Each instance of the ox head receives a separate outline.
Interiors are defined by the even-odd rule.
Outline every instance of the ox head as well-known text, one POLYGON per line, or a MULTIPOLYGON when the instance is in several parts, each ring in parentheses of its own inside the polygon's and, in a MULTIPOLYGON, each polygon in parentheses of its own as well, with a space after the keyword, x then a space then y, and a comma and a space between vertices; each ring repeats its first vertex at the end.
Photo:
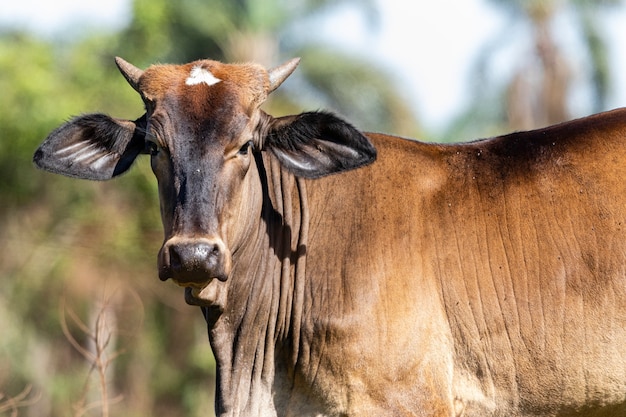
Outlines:
POLYGON ((158 183, 165 238, 159 254, 159 275, 162 280, 171 279, 190 290, 196 303, 212 298, 206 293, 209 283, 227 281, 232 271, 232 253, 237 250, 261 215, 262 196, 256 155, 262 152, 271 152, 285 169, 300 177, 315 178, 359 167, 375 160, 375 150, 367 138, 347 123, 329 113, 307 113, 274 119, 260 109, 268 94, 277 88, 296 68, 299 60, 295 59, 269 71, 255 64, 229 65, 207 59, 184 65, 155 65, 144 71, 117 57, 117 65, 128 82, 142 97, 147 112, 135 121, 112 118, 103 114, 93 114, 77 117, 52 132, 35 153, 34 160, 37 166, 52 172, 83 179, 106 180, 125 172, 140 154, 148 154, 158 183))

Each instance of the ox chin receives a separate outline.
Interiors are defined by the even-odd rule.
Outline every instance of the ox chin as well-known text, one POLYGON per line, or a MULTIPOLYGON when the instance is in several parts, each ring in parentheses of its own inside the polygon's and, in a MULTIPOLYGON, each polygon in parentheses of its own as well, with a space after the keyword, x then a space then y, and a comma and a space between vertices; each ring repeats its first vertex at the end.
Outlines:
POLYGON ((226 290, 226 286, 224 282, 216 279, 211 279, 205 286, 201 287, 195 286, 191 287, 189 286, 185 287, 185 300, 187 304, 204 307, 215 307, 222 311, 225 304, 226 290))

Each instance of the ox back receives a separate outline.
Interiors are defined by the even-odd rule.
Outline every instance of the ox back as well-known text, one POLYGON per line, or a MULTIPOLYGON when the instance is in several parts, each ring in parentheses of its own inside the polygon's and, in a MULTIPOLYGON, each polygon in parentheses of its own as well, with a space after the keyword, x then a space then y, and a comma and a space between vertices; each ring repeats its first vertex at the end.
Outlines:
POLYGON ((626 108, 542 129, 469 143, 450 145, 428 144, 382 134, 363 134, 330 114, 307 114, 274 120, 257 107, 296 67, 294 61, 269 72, 254 66, 230 66, 206 60, 186 66, 157 66, 144 72, 119 59, 120 71, 146 101, 147 115, 135 121, 123 121, 99 115, 74 119, 53 132, 35 154, 36 165, 54 172, 86 179, 108 179, 124 171, 141 152, 150 153, 159 185, 165 239, 159 258, 159 276, 186 287, 186 301, 202 307, 217 362, 216 413, 220 416, 518 416, 626 416, 626 108))

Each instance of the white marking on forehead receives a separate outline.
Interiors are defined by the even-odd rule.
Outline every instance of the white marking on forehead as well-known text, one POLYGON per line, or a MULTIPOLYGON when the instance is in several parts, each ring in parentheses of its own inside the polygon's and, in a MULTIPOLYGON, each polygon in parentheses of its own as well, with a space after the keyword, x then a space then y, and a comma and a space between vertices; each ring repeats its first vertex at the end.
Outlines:
POLYGON ((200 66, 195 66, 191 71, 189 76, 186 81, 186 85, 195 85, 203 83, 207 84, 209 86, 219 83, 221 79, 216 78, 210 71, 200 66))

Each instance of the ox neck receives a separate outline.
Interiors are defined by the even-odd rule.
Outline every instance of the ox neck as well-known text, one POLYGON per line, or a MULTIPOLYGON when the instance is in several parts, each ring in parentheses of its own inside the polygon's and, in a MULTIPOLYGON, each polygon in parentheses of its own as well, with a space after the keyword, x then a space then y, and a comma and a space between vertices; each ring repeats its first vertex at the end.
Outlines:
POLYGON ((277 355, 287 356, 295 366, 299 341, 299 328, 301 320, 302 305, 308 224, 308 208, 306 198, 305 181, 285 171, 274 157, 265 154, 256 158, 263 200, 263 205, 256 236, 251 236, 233 258, 233 273, 229 279, 228 298, 224 311, 218 316, 207 315, 211 343, 217 362, 217 375, 216 411, 219 416, 250 415, 271 415, 275 414, 272 395, 275 372, 275 359, 277 355))

